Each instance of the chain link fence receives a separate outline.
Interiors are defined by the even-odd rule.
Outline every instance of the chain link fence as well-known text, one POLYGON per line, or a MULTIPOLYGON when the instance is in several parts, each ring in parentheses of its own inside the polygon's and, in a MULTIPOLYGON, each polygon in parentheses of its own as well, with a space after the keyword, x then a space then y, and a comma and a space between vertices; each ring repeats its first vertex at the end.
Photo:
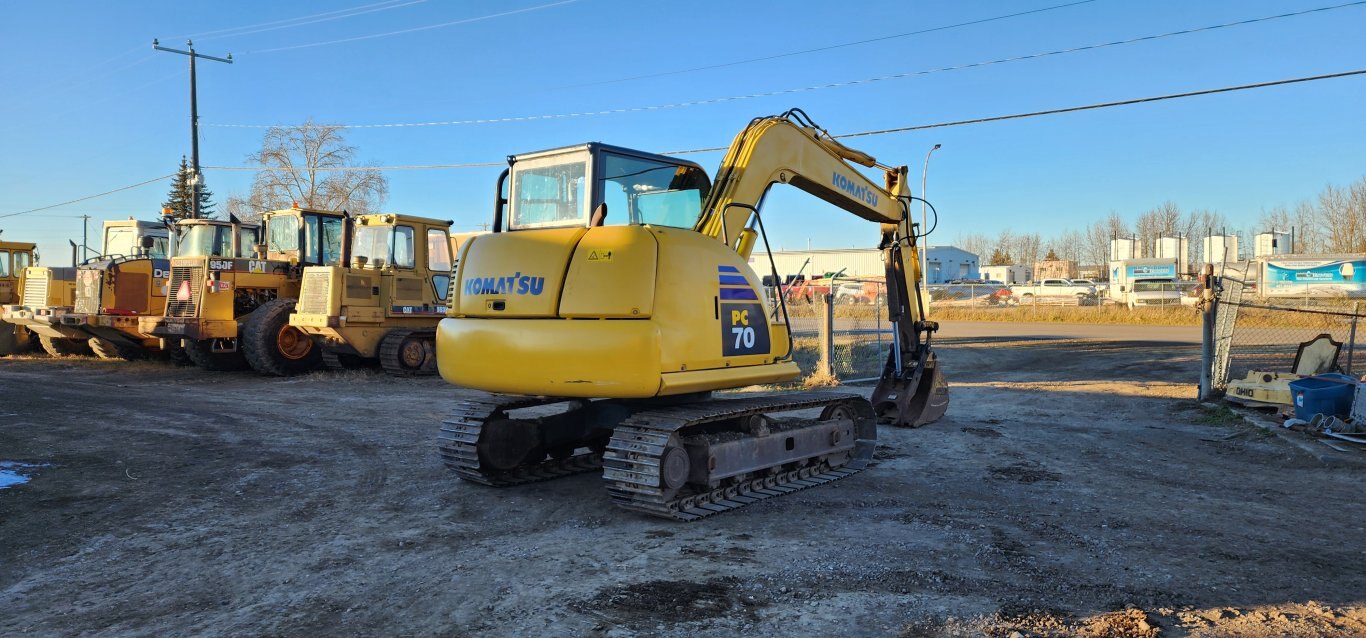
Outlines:
POLYGON ((1366 373, 1366 354, 1361 347, 1366 336, 1361 334, 1363 303, 1343 296, 1323 296, 1258 298, 1246 267, 1225 267, 1220 278, 1221 284, 1215 309, 1213 355, 1211 385, 1218 390, 1226 390, 1230 381, 1247 378, 1253 372, 1294 372, 1300 346, 1325 335, 1338 352, 1335 361, 1330 363, 1331 370, 1359 377, 1366 373))
MULTIPOLYGON (((822 289, 813 293, 789 294, 785 298, 793 332, 795 351, 793 356, 807 377, 829 376, 843 383, 875 380, 881 373, 892 343, 891 326, 887 319, 885 282, 872 279, 833 279, 822 289)), ((776 289, 770 289, 770 295, 777 294, 776 289)))

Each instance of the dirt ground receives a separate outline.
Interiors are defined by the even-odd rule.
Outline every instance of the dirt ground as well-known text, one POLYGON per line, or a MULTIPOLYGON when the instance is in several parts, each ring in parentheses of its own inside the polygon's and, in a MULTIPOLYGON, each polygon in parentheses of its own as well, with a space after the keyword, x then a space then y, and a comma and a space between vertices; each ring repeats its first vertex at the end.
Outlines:
POLYGON ((1059 340, 948 343, 939 349, 954 393, 948 418, 919 430, 882 429, 876 467, 855 476, 687 525, 614 510, 593 473, 502 490, 460 482, 443 469, 433 445, 439 419, 465 392, 435 379, 397 381, 369 371, 271 380, 247 374, 215 374, 151 363, 116 364, 90 360, 0 359, 0 460, 29 464, 30 482, 0 491, 0 635, 63 635, 824 636, 1366 636, 1366 517, 1358 463, 1329 462, 1229 415, 1193 403, 1199 346, 1059 340))

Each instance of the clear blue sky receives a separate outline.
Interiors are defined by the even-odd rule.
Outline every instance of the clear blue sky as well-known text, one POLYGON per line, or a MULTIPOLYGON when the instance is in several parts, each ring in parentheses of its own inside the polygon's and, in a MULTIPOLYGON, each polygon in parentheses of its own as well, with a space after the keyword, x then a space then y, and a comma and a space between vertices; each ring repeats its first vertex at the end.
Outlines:
MULTIPOLYGON (((553 0, 430 0, 342 19, 228 37, 210 32, 367 5, 375 1, 288 3, 247 0, 235 2, 8 2, 0 10, 0 216, 170 174, 189 147, 186 57, 151 51, 152 37, 179 49, 190 34, 203 54, 234 54, 233 66, 204 62, 200 65, 201 155, 206 166, 239 166, 259 144, 263 130, 214 127, 219 124, 422 122, 552 114, 661 104, 793 88, 1009 57, 1337 4, 1343 0, 1107 0, 979 25, 774 60, 657 78, 573 86, 848 42, 1055 5, 1067 0, 991 1, 783 2, 580 0, 496 18, 393 36, 273 52, 266 50, 376 34, 546 5, 553 0)), ((929 195, 944 217, 931 243, 950 243, 960 233, 1011 229, 1052 235, 1115 210, 1129 218, 1168 199, 1188 208, 1211 208, 1250 226, 1264 208, 1312 197, 1327 183, 1346 184, 1366 175, 1366 76, 1017 121, 863 138, 852 144, 890 164, 909 164, 917 177, 927 148, 941 142, 930 169, 929 195)), ((723 145, 751 118, 799 106, 834 133, 954 120, 1347 70, 1366 67, 1366 5, 1205 33, 1047 58, 855 86, 665 110, 531 122, 411 128, 354 129, 348 135, 364 159, 386 165, 499 161, 508 154, 593 140, 656 151, 723 145)), ((390 172, 389 210, 454 219, 458 228, 471 229, 488 220, 496 168, 390 172)), ((53 263, 64 259, 66 238, 80 238, 80 215, 153 217, 170 185, 165 181, 109 197, 0 221, 6 239, 35 238, 53 263)), ((791 191, 770 196, 766 219, 775 248, 871 246, 877 228, 791 191)), ((208 171, 206 181, 219 200, 248 189, 251 173, 208 171)), ((712 170, 719 153, 689 156, 712 170)))

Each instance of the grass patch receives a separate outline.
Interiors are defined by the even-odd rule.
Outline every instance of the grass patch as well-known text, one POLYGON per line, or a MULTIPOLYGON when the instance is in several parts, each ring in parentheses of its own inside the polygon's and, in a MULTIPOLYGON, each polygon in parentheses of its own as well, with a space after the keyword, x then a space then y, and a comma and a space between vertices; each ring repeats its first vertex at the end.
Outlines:
POLYGON ((1213 426, 1229 426, 1242 425, 1246 423, 1243 417, 1227 406, 1222 405, 1214 406, 1208 406, 1200 405, 1197 413, 1194 417, 1194 422, 1199 424, 1213 426))

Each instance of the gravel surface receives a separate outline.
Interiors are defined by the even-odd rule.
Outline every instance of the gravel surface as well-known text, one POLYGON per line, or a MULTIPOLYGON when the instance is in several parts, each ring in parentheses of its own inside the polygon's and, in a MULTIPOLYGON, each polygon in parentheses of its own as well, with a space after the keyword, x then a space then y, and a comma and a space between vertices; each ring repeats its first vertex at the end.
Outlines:
POLYGON ((83 359, 0 359, 0 460, 22 465, 29 482, 0 490, 0 635, 115 635, 794 636, 1345 636, 1366 634, 1366 555, 1359 465, 1330 464, 1225 412, 1193 403, 1199 346, 1087 340, 1001 340, 939 349, 954 392, 949 417, 920 430, 881 429, 876 466, 858 475, 693 523, 678 524, 614 510, 593 473, 501 490, 460 482, 443 469, 433 447, 438 421, 456 400, 476 394, 434 379, 400 380, 365 371, 285 379, 83 359))

